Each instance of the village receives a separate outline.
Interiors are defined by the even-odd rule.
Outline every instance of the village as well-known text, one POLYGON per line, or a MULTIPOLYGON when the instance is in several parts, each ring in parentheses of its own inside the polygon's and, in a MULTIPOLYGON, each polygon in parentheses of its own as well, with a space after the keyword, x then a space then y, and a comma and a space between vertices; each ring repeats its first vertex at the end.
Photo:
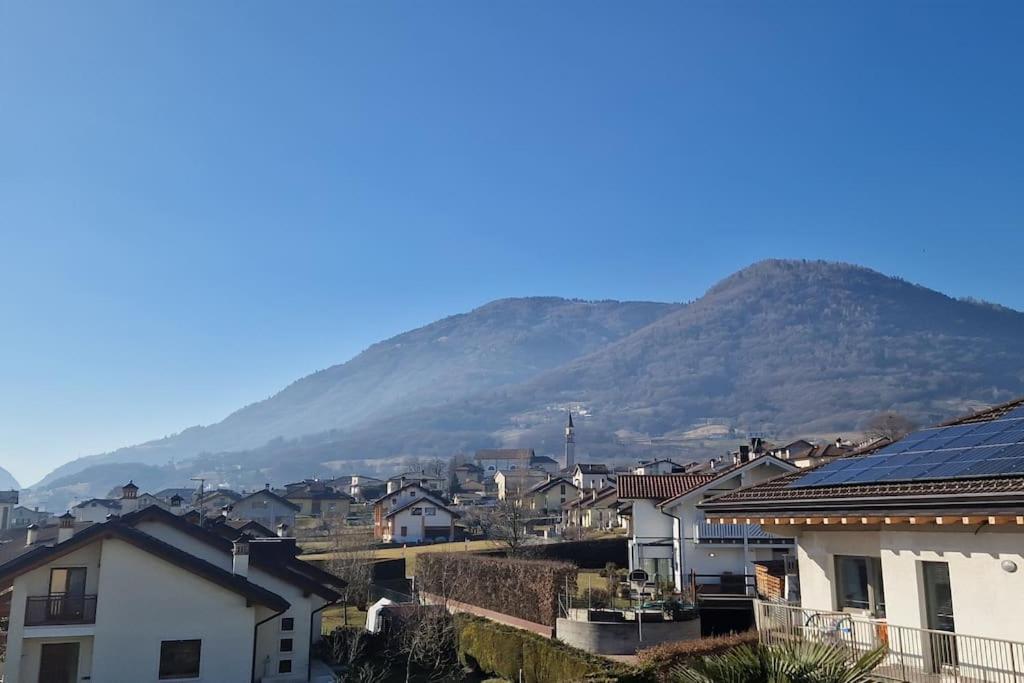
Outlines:
POLYGON ((126 667, 157 679, 284 681, 385 680, 413 675, 462 681, 472 670, 511 680, 562 681, 600 673, 614 680, 662 680, 673 666, 746 643, 814 642, 856 653, 880 652, 874 671, 884 681, 1013 681, 1024 675, 1024 642, 1013 619, 1023 607, 1019 583, 1024 522, 1024 398, 937 426, 819 445, 803 439, 779 446, 754 437, 729 454, 702 461, 662 458, 625 467, 577 460, 574 415, 567 414, 560 459, 525 448, 479 450, 472 458, 381 478, 355 474, 328 480, 312 479, 248 492, 184 487, 145 493, 131 480, 110 498, 85 500, 59 515, 18 506, 18 490, 0 495, 0 571, 5 683, 58 680, 69 671, 98 680, 120 680, 126 667), (482 630, 514 652, 524 639, 557 653, 526 659, 482 651, 489 639, 469 636, 482 630), (131 615, 142 604, 155 617, 140 621, 131 615))

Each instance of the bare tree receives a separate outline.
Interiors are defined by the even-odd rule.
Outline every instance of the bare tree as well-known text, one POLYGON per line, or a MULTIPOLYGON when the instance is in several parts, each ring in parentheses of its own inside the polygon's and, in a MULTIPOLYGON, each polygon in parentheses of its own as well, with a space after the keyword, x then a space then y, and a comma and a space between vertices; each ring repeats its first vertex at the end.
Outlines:
POLYGON ((893 412, 884 412, 871 417, 865 424, 865 434, 872 439, 879 439, 884 438, 891 441, 895 441, 917 428, 916 424, 904 415, 893 412))
POLYGON ((448 469, 447 463, 442 459, 437 457, 422 462, 422 471, 431 476, 438 479, 444 479, 447 473, 448 469))
POLYGON ((342 595, 344 624, 348 625, 348 605, 355 604, 365 608, 370 596, 370 588, 372 583, 374 555, 372 535, 368 537, 364 530, 343 525, 340 519, 333 518, 328 530, 331 558, 327 563, 327 570, 344 581, 345 587, 337 590, 342 595))
POLYGON ((495 540, 508 548, 510 555, 518 554, 527 541, 526 526, 527 518, 522 508, 521 501, 507 499, 499 502, 496 506, 488 510, 479 520, 485 537, 495 540))

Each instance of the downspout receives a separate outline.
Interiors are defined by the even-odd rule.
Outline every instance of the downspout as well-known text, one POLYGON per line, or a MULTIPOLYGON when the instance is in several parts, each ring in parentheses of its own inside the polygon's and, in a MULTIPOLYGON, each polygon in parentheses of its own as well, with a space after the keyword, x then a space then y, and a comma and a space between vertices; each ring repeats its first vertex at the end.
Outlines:
POLYGON ((307 681, 311 681, 312 657, 313 633, 313 626, 316 615, 329 607, 338 605, 343 602, 343 599, 339 599, 332 602, 328 602, 319 608, 312 611, 310 617, 310 641, 307 654, 307 681))
POLYGON ((287 612, 288 607, 255 624, 253 631, 252 662, 251 675, 251 683, 256 683, 256 664, 257 648, 258 630, 260 626, 280 616, 286 612, 287 612))
MULTIPOLYGON (((678 568, 680 579, 680 584, 682 583, 683 571, 683 563, 684 543, 682 525, 682 519, 672 514, 665 512, 665 510, 659 506, 656 506, 659 512, 664 515, 669 517, 673 522, 673 529, 678 535, 679 550, 676 558, 678 561, 678 568)), ((673 570, 673 584, 675 584, 675 570, 673 570)), ((677 588, 681 593, 681 584, 677 588)), ((675 538, 672 540, 675 542, 675 538)))

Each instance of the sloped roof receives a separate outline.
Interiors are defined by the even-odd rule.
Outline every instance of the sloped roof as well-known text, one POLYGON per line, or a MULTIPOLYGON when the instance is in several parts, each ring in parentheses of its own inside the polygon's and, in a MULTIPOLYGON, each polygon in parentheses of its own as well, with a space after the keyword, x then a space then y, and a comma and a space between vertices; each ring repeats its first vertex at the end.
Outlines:
POLYGON ((551 479, 540 482, 536 484, 526 491, 526 495, 543 492, 555 486, 566 485, 576 489, 575 484, 570 480, 563 477, 552 477, 551 479))
POLYGON ((623 474, 618 477, 617 487, 620 499, 643 499, 666 500, 695 489, 715 479, 716 475, 695 475, 681 474, 647 475, 623 474))
POLYGON ((122 506, 119 500, 92 498, 75 505, 73 509, 89 507, 94 504, 113 510, 119 510, 122 506))
MULTIPOLYGON (((989 509, 1024 509, 1024 476, 1004 476, 949 478, 929 480, 840 484, 821 486, 789 487, 819 467, 812 467, 766 482, 728 493, 700 504, 701 508, 714 512, 729 513, 801 511, 805 513, 812 510, 853 512, 862 510, 903 509, 927 510, 942 509, 946 510, 989 509)), ((1024 397, 1004 404, 943 423, 940 427, 979 423, 1000 419, 1011 411, 1024 405, 1024 397)), ((847 458, 860 457, 885 446, 886 442, 879 441, 861 448, 847 458)))
POLYGON ((268 497, 275 501, 296 511, 300 511, 302 507, 286 499, 274 492, 268 489, 262 489, 241 498, 235 502, 241 503, 254 498, 262 496, 268 497))
POLYGON ((607 465, 599 463, 577 463, 576 468, 583 474, 602 474, 606 475, 610 473, 607 465))
POLYGON ((391 517, 401 512, 406 509, 418 504, 422 505, 426 501, 433 504, 434 506, 442 509, 449 513, 454 518, 459 518, 460 515, 445 505, 428 496, 424 496, 410 499, 405 503, 392 508, 385 516, 385 518, 391 517))
POLYGON ((540 455, 542 456, 536 456, 531 459, 531 464, 556 464, 559 462, 549 456, 540 455))
POLYGON ((100 524, 95 524, 76 534, 66 541, 52 546, 42 546, 0 566, 0 585, 7 585, 17 576, 61 557, 87 544, 110 537, 116 538, 174 565, 242 596, 252 602, 266 606, 277 611, 287 610, 291 605, 284 598, 240 576, 216 566, 117 520, 100 524))

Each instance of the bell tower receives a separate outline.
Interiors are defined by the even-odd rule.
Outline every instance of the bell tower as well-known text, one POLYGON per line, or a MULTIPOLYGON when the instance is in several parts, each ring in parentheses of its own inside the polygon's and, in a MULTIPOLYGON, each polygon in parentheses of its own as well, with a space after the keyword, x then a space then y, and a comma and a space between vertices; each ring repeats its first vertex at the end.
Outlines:
POLYGON ((574 426, 571 411, 568 411, 568 420, 565 429, 564 469, 569 470, 575 467, 575 449, 574 426))

